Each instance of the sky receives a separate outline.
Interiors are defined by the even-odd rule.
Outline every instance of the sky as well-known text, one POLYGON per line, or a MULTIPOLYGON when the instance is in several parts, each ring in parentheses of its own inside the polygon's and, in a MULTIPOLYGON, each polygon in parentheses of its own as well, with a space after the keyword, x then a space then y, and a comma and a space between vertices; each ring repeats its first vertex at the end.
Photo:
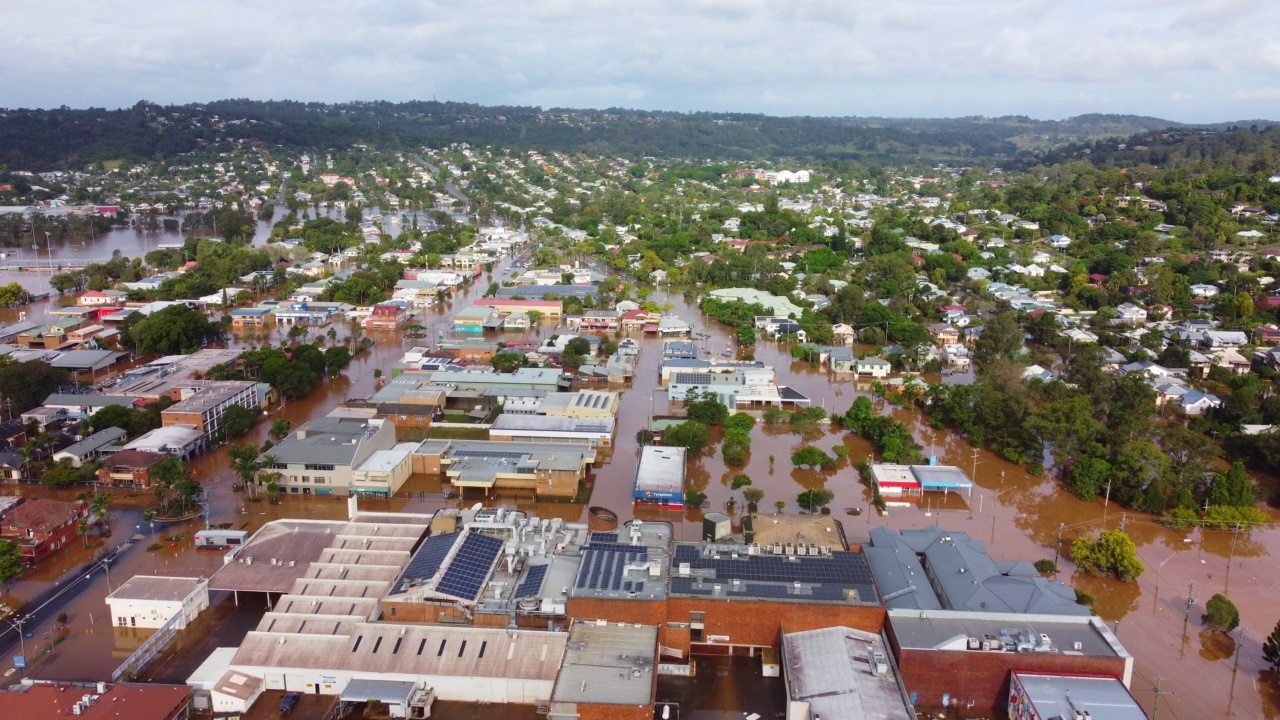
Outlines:
POLYGON ((20 3, 10 0, 5 7, 6 70, 0 73, 0 107, 123 107, 143 99, 164 104, 238 98, 321 101, 438 99, 488 104, 810 115, 921 117, 1016 114, 1048 119, 1093 112, 1150 115, 1189 123, 1280 117, 1280 2, 1273 0, 655 0, 52 0, 20 3))

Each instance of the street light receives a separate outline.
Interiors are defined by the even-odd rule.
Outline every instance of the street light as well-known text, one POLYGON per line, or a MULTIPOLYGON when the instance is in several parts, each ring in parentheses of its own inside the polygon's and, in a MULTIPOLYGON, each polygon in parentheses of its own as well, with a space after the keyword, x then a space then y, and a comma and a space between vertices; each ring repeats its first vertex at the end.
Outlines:
POLYGON ((16 617, 12 619, 5 618, 6 623, 13 627, 18 634, 20 645, 20 653, 23 659, 23 667, 19 668, 20 678, 24 677, 25 673, 26 658, 24 634, 22 627, 25 622, 31 618, 27 617, 16 617))
POLYGON ((1164 564, 1173 559, 1178 554, 1176 552, 1157 565, 1156 585, 1153 600, 1153 610, 1158 609, 1158 598, 1160 578, 1160 574, 1164 564))

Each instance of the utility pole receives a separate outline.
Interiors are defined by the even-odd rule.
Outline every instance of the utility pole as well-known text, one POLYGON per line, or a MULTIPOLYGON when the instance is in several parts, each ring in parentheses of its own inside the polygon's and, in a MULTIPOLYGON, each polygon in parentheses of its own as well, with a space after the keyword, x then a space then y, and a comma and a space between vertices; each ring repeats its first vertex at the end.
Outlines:
POLYGON ((1161 692, 1162 676, 1157 676, 1156 680, 1155 695, 1155 700, 1152 715, 1152 720, 1157 720, 1158 716, 1159 703, 1161 692))
POLYGON ((1238 538, 1241 527, 1241 523, 1237 522, 1233 530, 1227 563, 1226 573, 1224 583, 1224 592, 1229 591, 1230 570, 1233 559, 1234 547, 1238 538))
POLYGON ((1057 543, 1055 553, 1054 564, 1055 570, 1059 560, 1062 541, 1062 534, 1066 524, 1060 522, 1057 532, 1057 543))
POLYGON ((1191 580, 1188 594, 1184 619, 1189 620, 1190 609, 1194 606, 1195 602, 1194 590, 1195 588, 1195 582, 1191 580))
POLYGON ((1121 532, 1124 532, 1127 524, 1127 513, 1122 513, 1122 517, 1119 528, 1121 532))

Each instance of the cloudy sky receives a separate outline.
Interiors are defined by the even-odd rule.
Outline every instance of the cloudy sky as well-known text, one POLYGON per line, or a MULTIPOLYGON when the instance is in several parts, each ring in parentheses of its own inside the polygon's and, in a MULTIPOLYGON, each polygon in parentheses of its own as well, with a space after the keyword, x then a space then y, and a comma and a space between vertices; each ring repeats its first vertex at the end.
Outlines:
POLYGON ((0 107, 128 106, 140 99, 173 104, 231 97, 328 101, 438 99, 492 104, 761 112, 784 115, 942 116, 1024 114, 1045 119, 1092 112, 1147 114, 1188 122, 1280 117, 1280 3, 1275 0, 771 0, 109 0, 6 1, 7 68, 0 75, 0 107))

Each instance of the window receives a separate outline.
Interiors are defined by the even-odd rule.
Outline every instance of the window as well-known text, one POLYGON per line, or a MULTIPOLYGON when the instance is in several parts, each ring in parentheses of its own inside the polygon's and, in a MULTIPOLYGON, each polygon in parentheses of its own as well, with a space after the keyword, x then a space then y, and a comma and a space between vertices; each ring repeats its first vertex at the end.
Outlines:
POLYGON ((423 652, 427 641, 425 638, 421 640, 417 653, 420 656, 423 652))
POLYGON ((323 478, 317 476, 314 480, 315 485, 316 484, 325 484, 326 482, 327 481, 323 478))
POLYGON ((376 654, 380 647, 383 638, 379 637, 375 641, 375 643, 372 649, 371 654, 376 654))
POLYGON ((310 482, 310 476, 304 476, 306 475, 302 476, 301 477, 301 482, 309 484, 310 482))
POLYGON ((442 657, 447 643, 447 639, 441 641, 437 655, 438 657, 442 657))
POLYGON ((692 642, 705 642, 705 637, 704 627, 705 619, 705 612, 695 611, 691 611, 690 616, 690 630, 692 642))
POLYGON ((467 643, 467 641, 463 640, 460 647, 457 655, 459 658, 463 657, 467 643))

